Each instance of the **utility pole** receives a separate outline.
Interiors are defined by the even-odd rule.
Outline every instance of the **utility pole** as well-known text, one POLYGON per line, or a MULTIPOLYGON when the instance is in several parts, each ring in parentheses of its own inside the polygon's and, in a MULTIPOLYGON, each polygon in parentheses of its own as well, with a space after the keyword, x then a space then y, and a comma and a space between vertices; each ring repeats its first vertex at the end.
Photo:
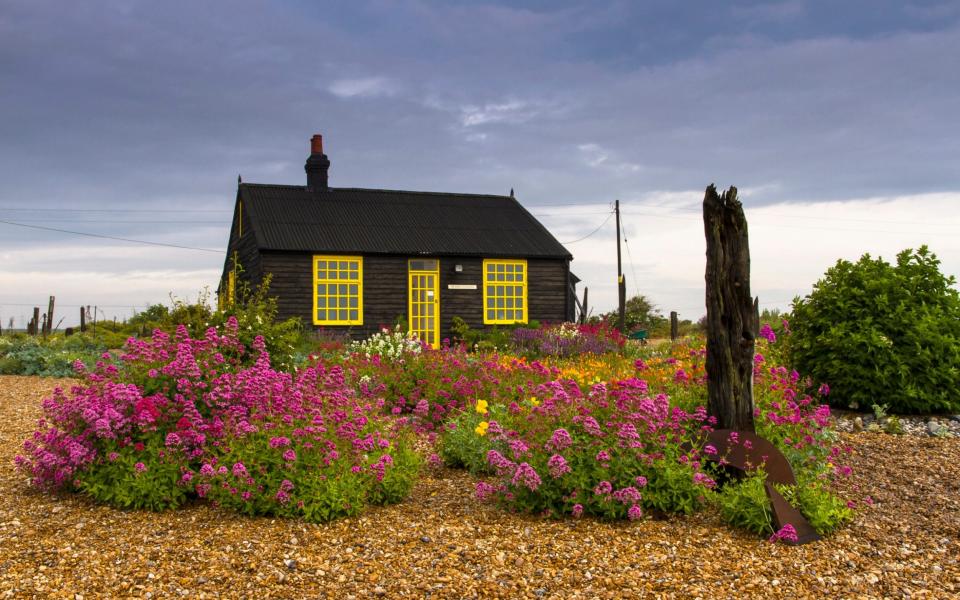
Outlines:
POLYGON ((620 238, 620 211, 619 202, 618 198, 615 202, 616 231, 617 243, 617 263, 618 285, 618 330, 623 333, 625 329, 625 314, 626 292, 625 279, 622 272, 620 238))

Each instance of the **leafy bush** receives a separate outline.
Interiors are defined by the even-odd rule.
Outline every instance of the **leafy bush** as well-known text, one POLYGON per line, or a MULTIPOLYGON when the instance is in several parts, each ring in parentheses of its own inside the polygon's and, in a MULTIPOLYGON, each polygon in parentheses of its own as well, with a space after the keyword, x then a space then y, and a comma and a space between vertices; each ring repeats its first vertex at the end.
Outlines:
POLYGON ((92 366, 108 348, 100 341, 87 334, 77 334, 69 337, 58 334, 45 338, 18 334, 14 336, 0 338, 0 374, 16 375, 36 375, 48 377, 68 377, 74 374, 74 362, 79 361, 92 366))
POLYGON ((960 294, 954 289, 955 279, 941 274, 937 257, 924 246, 916 251, 908 249, 898 254, 895 266, 865 254, 856 264, 840 259, 817 284, 809 296, 794 301, 790 349, 793 365, 819 382, 828 382, 832 390, 830 402, 848 408, 866 408, 877 402, 888 404, 892 413, 960 412, 960 294))

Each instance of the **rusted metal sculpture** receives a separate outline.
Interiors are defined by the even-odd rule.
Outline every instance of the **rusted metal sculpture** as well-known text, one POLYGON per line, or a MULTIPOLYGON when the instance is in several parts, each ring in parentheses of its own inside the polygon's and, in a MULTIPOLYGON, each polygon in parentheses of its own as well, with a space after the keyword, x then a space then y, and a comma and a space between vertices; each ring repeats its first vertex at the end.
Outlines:
POLYGON ((774 484, 796 485, 797 481, 788 460, 774 444, 752 432, 727 429, 718 429, 707 435, 706 444, 716 448, 716 454, 706 454, 706 457, 724 467, 733 469, 742 474, 762 466, 765 474, 764 488, 771 504, 775 528, 779 530, 789 523, 796 530, 797 538, 795 542, 784 539, 786 543, 803 544, 821 539, 807 519, 775 489, 774 484))

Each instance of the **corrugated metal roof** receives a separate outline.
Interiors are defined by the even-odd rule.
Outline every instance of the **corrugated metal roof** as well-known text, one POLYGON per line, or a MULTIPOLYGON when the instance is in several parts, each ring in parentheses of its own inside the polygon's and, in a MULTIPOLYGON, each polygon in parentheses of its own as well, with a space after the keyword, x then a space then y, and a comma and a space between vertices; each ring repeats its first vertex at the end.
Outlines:
POLYGON ((519 257, 572 258, 571 254, 524 208, 514 198, 506 196, 455 194, 348 188, 332 188, 314 191, 302 186, 265 185, 242 183, 240 187, 240 195, 261 249, 290 251, 470 255, 490 257, 519 257))

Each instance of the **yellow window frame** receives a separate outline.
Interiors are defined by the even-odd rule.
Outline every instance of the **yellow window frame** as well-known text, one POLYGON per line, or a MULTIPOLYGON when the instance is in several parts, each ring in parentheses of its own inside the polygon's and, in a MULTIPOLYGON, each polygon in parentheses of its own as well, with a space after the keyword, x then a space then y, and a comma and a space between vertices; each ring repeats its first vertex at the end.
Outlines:
POLYGON ((313 300, 312 317, 314 325, 363 325, 363 258, 359 256, 329 255, 314 255, 312 262, 313 300), (323 318, 319 315, 323 309, 323 318), (355 292, 351 289, 355 285, 355 292))
POLYGON ((483 301, 483 324, 511 324, 528 322, 528 306, 527 297, 528 293, 529 273, 527 261, 523 259, 484 259, 482 269, 483 301), (520 306, 516 306, 518 299, 520 306))

